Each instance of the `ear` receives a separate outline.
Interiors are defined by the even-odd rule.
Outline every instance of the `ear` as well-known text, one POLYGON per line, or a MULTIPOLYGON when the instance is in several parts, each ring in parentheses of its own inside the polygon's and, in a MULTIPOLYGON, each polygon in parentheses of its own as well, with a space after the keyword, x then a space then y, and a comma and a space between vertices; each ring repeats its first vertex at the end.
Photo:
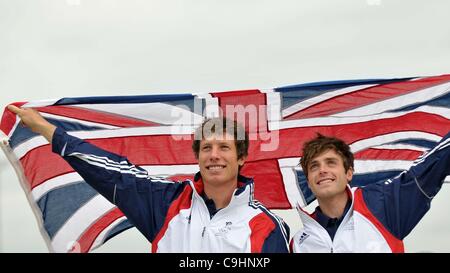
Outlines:
POLYGON ((237 160, 239 166, 243 166, 247 158, 247 156, 242 156, 239 160, 238 158, 238 162, 237 160))
POLYGON ((353 168, 351 167, 347 170, 346 174, 346 178, 348 183, 350 183, 351 179, 352 181, 353 175, 353 168))

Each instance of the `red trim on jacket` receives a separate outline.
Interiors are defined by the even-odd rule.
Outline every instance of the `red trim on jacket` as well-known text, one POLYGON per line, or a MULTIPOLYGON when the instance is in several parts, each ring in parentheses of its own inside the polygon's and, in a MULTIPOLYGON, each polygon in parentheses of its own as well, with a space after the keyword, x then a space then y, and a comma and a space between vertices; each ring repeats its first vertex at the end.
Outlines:
POLYGON ((354 210, 360 213, 372 223, 382 235, 388 244, 391 249, 393 253, 404 253, 404 245, 402 241, 396 237, 386 229, 382 223, 371 213, 364 201, 362 191, 359 187, 355 192, 354 205, 354 210))
POLYGON ((250 239, 251 245, 251 253, 261 253, 265 241, 273 230, 275 229, 275 225, 269 216, 262 212, 250 220, 249 224, 251 231, 250 239))
POLYGON ((190 185, 186 185, 185 189, 183 191, 180 195, 170 206, 163 226, 155 238, 152 243, 152 252, 155 253, 157 252, 157 247, 159 242, 165 233, 171 220, 177 215, 178 215, 181 210, 191 208, 192 196, 193 191, 191 186, 190 185))
POLYGON ((294 253, 294 239, 292 238, 289 245, 289 251, 290 253, 294 253))

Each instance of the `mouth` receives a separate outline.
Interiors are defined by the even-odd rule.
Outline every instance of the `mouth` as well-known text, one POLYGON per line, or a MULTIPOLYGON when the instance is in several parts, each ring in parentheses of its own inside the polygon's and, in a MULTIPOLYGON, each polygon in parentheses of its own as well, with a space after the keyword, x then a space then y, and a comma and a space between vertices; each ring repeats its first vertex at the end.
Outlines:
POLYGON ((225 168, 225 165, 208 165, 210 166, 206 166, 207 171, 208 170, 214 171, 218 170, 221 170, 225 168))
POLYGON ((321 179, 316 183, 317 185, 326 184, 332 183, 336 180, 333 178, 323 178, 321 179))

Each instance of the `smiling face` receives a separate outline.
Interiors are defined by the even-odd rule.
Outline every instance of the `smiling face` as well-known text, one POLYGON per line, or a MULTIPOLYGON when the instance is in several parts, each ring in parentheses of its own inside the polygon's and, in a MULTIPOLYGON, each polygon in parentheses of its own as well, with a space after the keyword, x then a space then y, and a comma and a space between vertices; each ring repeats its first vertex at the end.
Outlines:
POLYGON ((352 167, 345 171, 343 160, 341 156, 332 149, 328 149, 316 156, 309 162, 307 167, 308 171, 308 184, 313 193, 315 194, 318 200, 332 198, 341 194, 346 194, 346 186, 352 178, 353 172, 352 167))
POLYGON ((198 161, 202 178, 204 183, 213 184, 218 186, 224 184, 233 183, 237 185, 237 179, 239 167, 243 165, 246 157, 238 158, 234 137, 226 133, 222 135, 212 135, 201 140, 199 150, 198 161))

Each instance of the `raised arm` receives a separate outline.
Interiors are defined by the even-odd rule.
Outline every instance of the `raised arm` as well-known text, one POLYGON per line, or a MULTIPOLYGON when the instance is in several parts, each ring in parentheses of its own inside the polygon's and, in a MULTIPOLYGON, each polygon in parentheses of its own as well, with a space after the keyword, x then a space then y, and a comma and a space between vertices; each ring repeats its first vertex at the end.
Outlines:
POLYGON ((187 184, 150 178, 146 170, 129 162, 126 157, 106 151, 92 144, 68 134, 47 121, 36 111, 32 109, 22 109, 9 104, 8 109, 20 117, 22 123, 36 133, 43 135, 52 145, 52 151, 60 155, 92 187, 112 203, 118 206, 127 217, 141 232, 151 242, 163 224, 169 207, 172 201, 177 198, 187 184))
POLYGON ((440 189, 446 176, 450 175, 450 133, 448 133, 434 148, 417 159, 409 170, 404 172, 392 179, 363 187, 363 197, 368 207, 377 217, 397 238, 402 239, 408 235, 430 208, 430 202, 440 189))

